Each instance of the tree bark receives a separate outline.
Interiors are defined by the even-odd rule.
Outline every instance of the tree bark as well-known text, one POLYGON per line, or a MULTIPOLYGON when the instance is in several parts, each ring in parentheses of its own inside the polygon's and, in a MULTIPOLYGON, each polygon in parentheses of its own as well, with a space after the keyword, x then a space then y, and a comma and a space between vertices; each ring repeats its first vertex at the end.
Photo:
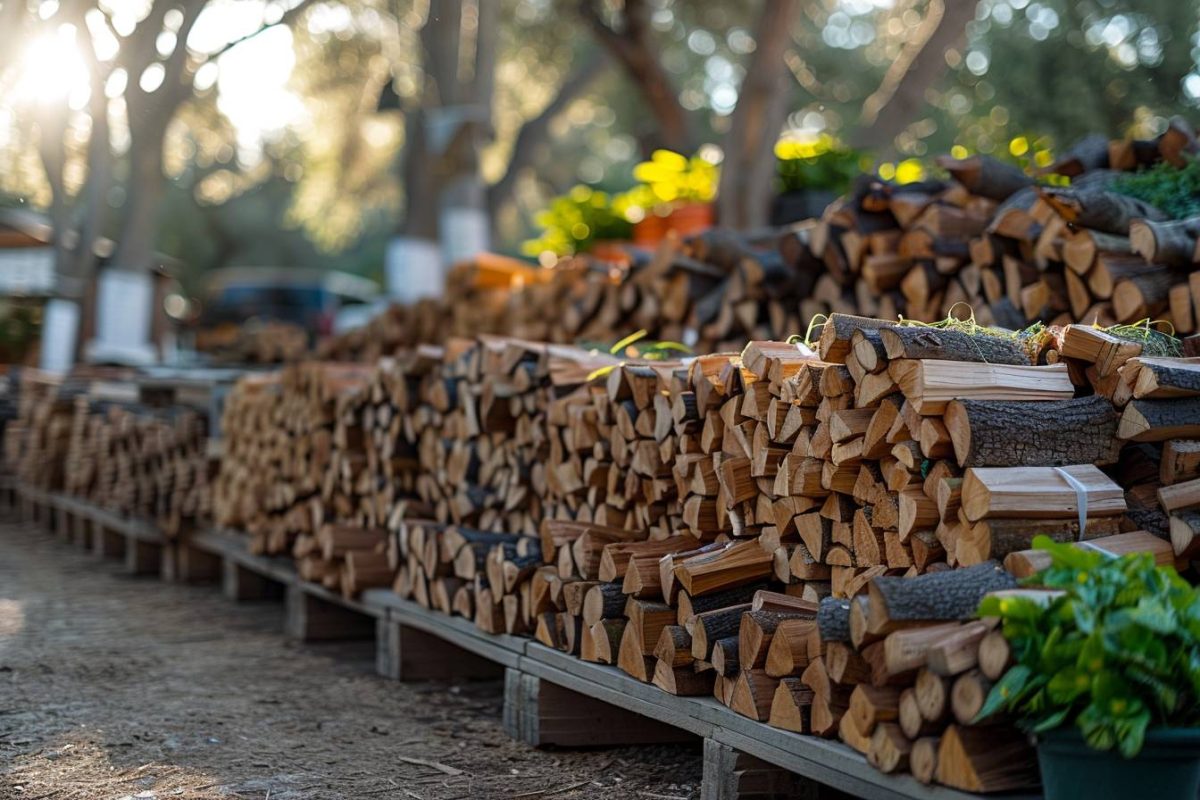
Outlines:
POLYGON ((871 582, 869 591, 870 615, 873 621, 878 613, 888 621, 918 622, 964 620, 974 617, 978 604, 985 594, 998 590, 1016 588, 1016 580, 995 562, 986 562, 973 567, 930 573, 912 578, 897 576, 882 576, 871 582))
POLYGON ((1040 190, 1041 195, 1069 222, 1081 227, 1119 235, 1129 235, 1131 223, 1135 218, 1155 221, 1167 220, 1165 213, 1146 202, 1110 191, 1102 187, 1086 188, 1069 187, 1065 188, 1045 188, 1040 190))
POLYGON ((956 400, 949 403, 945 415, 959 467, 1060 466, 1091 463, 1099 465, 1115 463, 1119 449, 1117 439, 1117 414, 1108 400, 1100 395, 1069 400, 1044 402, 1017 402, 956 400))
POLYGON ((1030 365, 1030 358, 1016 340, 986 335, 973 335, 952 329, 940 330, 935 328, 898 326, 881 329, 879 333, 888 358, 933 359, 967 362, 1017 365, 1030 365))
POLYGON ((1139 399, 1131 401, 1123 411, 1117 431, 1117 436, 1125 440, 1142 442, 1163 441, 1170 439, 1200 437, 1200 397, 1169 400, 1139 399))

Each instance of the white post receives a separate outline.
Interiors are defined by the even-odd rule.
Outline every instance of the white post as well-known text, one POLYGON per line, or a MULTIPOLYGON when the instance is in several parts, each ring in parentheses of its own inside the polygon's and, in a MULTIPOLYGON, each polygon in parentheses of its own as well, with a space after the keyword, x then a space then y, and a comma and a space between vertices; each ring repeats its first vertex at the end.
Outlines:
POLYGON ((453 206, 443 209, 440 218, 440 225, 443 255, 446 265, 453 266, 463 261, 470 259, 489 248, 489 220, 486 212, 482 209, 470 206, 453 206))
POLYGON ((80 316, 80 305, 74 301, 57 298, 48 301, 44 307, 39 368, 46 371, 60 373, 68 372, 72 368, 75 358, 75 348, 80 316))
POLYGON ((432 240, 403 236, 394 238, 389 242, 385 257, 385 274, 388 294, 399 302, 410 303, 423 298, 440 296, 444 292, 446 272, 438 244, 432 240))
POLYGON ((150 337, 154 298, 154 278, 148 271, 110 268, 102 271, 97 284, 96 337, 88 344, 88 359, 94 362, 102 361, 136 365, 156 362, 156 353, 150 337))

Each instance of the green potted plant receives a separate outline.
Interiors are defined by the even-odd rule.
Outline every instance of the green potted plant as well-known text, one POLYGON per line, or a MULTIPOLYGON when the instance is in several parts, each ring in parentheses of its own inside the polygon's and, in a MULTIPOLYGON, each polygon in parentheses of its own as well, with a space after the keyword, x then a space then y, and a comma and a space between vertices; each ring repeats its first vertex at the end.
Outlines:
POLYGON ((672 230, 682 236, 698 233, 711 227, 714 220, 713 200, 716 194, 719 172, 715 164, 698 155, 689 158, 668 150, 656 150, 649 161, 638 164, 632 173, 641 184, 618 199, 619 205, 634 223, 633 236, 635 244, 653 246, 672 230))
POLYGON ((1036 736, 1045 796, 1051 800, 1086 795, 1092 800, 1139 797, 1195 799, 1200 788, 1200 609, 1200 591, 1179 577, 1172 567, 1157 567, 1149 553, 1118 557, 1037 536, 1033 546, 1051 554, 1052 565, 1029 581, 1055 591, 1037 598, 1018 596, 984 598, 979 615, 1000 617, 1015 663, 993 688, 980 714, 981 719, 1004 709, 1014 714, 1017 724, 1036 736))
POLYGON ((820 216, 828 204, 848 190, 854 178, 862 172, 871 168, 871 161, 861 152, 844 147, 828 134, 822 134, 814 139, 783 138, 775 145, 775 153, 777 160, 777 194, 773 201, 771 211, 771 224, 779 225, 820 216))
POLYGON ((540 257, 547 252, 560 257, 590 251, 599 257, 617 261, 625 257, 618 243, 630 241, 634 227, 618 206, 616 199, 606 193, 584 185, 577 185, 566 193, 551 200, 547 208, 537 215, 536 221, 542 228, 541 236, 524 242, 522 250, 526 255, 540 257))

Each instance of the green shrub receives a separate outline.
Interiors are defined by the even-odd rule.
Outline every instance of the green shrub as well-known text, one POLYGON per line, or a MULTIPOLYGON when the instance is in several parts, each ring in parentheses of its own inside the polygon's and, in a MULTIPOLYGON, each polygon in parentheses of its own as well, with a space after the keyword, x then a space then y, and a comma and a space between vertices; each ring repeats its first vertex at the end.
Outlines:
POLYGON ((870 168, 871 163, 861 152, 842 146, 830 136, 824 134, 813 141, 804 141, 789 139, 780 140, 776 145, 778 188, 782 193, 806 190, 829 190, 839 194, 844 193, 859 174, 870 168))
POLYGON ((1092 748, 1117 751, 1129 758, 1141 751, 1146 730, 1152 726, 1189 727, 1200 722, 1200 592, 1167 567, 1156 567, 1150 554, 1133 554, 1119 558, 1037 536, 1033 545, 1052 554, 1052 565, 1030 581, 1063 592, 1045 604, 1026 597, 985 597, 979 615, 1001 617, 1005 636, 1012 645, 1015 665, 995 684, 979 716, 984 718, 1003 708, 1015 713, 1019 724, 1035 734, 1073 723, 1092 748))
POLYGON ((540 237, 525 242, 522 249, 525 254, 535 256, 547 251, 563 257, 585 251, 596 241, 629 239, 632 234, 632 225, 620 209, 618 201, 606 193, 578 184, 565 194, 553 199, 547 208, 536 216, 536 221, 543 229, 540 237))
POLYGON ((1200 215, 1200 159, 1189 159, 1183 168, 1178 168, 1166 162, 1161 162, 1151 168, 1121 176, 1113 184, 1113 189, 1120 193, 1143 201, 1159 209, 1175 220, 1200 215))

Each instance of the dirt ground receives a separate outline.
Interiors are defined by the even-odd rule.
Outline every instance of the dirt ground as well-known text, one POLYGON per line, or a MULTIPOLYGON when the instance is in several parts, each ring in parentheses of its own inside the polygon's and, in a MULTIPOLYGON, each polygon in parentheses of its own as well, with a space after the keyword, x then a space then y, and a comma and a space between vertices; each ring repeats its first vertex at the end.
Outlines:
POLYGON ((511 741, 501 727, 502 683, 400 684, 375 677, 370 645, 299 645, 282 637, 282 603, 233 605, 212 588, 167 585, 154 578, 127 578, 113 562, 100 562, 45 533, 0 521, 0 798, 30 800, 154 800, 158 798, 294 800, 301 798, 412 798, 432 800, 459 798, 642 798, 668 800, 698 797, 701 772, 700 745, 625 748, 594 751, 539 751, 511 741))

